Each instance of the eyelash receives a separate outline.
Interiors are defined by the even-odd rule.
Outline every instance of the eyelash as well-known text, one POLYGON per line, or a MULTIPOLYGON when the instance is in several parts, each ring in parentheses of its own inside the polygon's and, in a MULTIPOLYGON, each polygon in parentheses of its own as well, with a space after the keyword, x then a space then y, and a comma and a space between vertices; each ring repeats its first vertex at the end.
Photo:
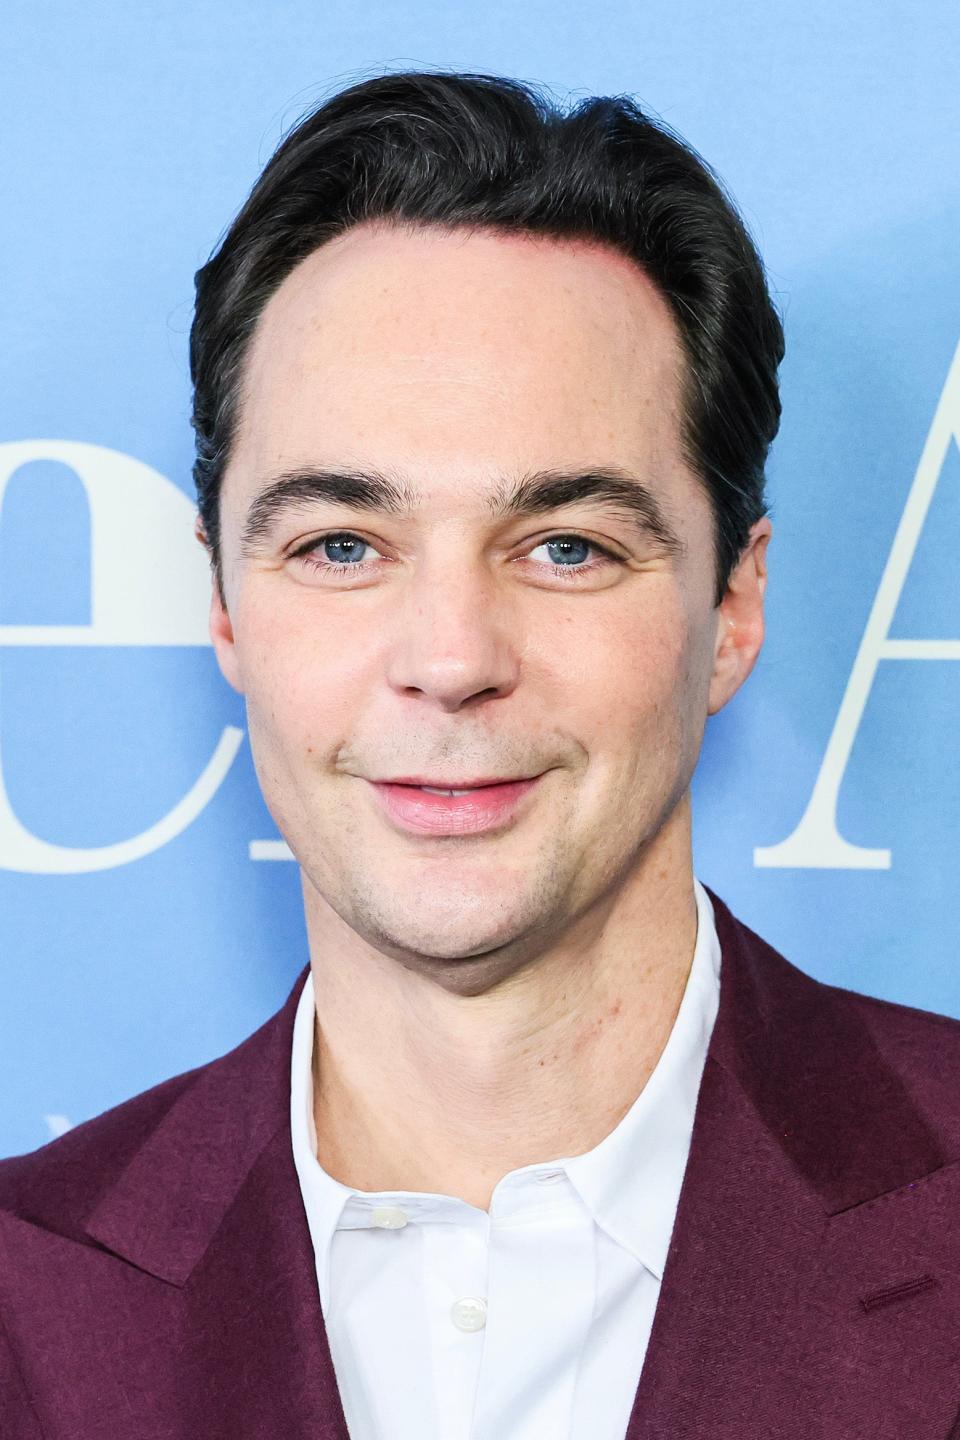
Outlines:
MULTIPOLYGON (((363 545, 370 545, 361 535, 348 531, 331 531, 312 539, 299 549, 291 553, 290 559, 302 559, 307 566, 327 576, 336 576, 363 573, 364 563, 345 564, 316 559, 314 553, 328 540, 357 540, 363 545)), ((620 557, 602 545, 575 532, 562 531, 548 536, 537 544, 534 549, 551 542, 571 540, 580 541, 602 557, 601 563, 582 563, 574 565, 547 565, 547 569, 556 575, 565 578, 576 578, 604 567, 609 563, 622 564, 620 557)))

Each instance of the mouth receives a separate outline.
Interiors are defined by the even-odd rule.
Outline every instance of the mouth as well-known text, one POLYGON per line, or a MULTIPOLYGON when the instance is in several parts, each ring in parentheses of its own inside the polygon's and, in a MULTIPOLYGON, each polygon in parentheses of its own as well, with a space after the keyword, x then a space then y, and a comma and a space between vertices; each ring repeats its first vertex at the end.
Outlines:
POLYGON ((536 787, 542 775, 516 779, 492 778, 465 780, 439 780, 435 777, 417 777, 369 782, 384 814, 398 827, 408 833, 437 836, 455 836, 479 834, 502 828, 513 820, 523 800, 536 787))

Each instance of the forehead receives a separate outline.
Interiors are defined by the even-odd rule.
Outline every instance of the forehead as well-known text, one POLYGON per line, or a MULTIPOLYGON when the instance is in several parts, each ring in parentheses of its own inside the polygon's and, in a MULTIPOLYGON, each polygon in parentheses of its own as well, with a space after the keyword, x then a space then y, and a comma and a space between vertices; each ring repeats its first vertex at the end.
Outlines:
POLYGON ((596 242, 380 223, 358 226, 315 251, 294 269, 263 309, 246 359, 239 423, 230 466, 246 489, 266 474, 305 464, 356 462, 409 473, 422 489, 555 465, 608 462, 669 472, 679 461, 680 343, 669 307, 654 285, 630 259, 596 242))

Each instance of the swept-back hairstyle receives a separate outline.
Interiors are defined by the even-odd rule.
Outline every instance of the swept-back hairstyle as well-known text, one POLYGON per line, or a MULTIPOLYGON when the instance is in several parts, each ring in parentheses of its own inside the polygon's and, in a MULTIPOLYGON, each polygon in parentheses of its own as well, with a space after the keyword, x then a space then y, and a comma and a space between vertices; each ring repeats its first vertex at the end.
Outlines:
POLYGON ((783 355, 783 330, 767 289, 762 262, 736 210, 713 172, 687 144, 626 97, 589 97, 565 111, 550 97, 516 80, 485 74, 401 72, 364 80, 336 94, 307 115, 280 144, 212 257, 196 274, 196 307, 190 342, 196 458, 194 470, 199 508, 222 594, 218 490, 236 429, 244 357, 264 305, 299 261, 327 241, 363 221, 382 219, 605 242, 634 261, 659 289, 670 306, 685 354, 682 436, 686 461, 706 486, 714 514, 717 601, 757 519, 766 513, 763 467, 781 416, 776 374, 783 355))

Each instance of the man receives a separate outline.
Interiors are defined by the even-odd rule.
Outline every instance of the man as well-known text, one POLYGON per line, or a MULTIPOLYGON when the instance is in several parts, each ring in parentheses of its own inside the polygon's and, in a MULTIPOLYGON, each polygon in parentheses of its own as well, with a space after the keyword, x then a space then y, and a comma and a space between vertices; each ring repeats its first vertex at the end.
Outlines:
POLYGON ((565 116, 524 86, 494 77, 404 73, 360 83, 324 104, 286 139, 199 279, 192 344, 200 537, 212 557, 211 634, 222 673, 246 698, 252 749, 264 796, 301 869, 311 959, 282 1010, 231 1054, 158 1086, 0 1170, 3 1438, 307 1437, 343 1440, 680 1440, 684 1437, 939 1437, 959 1434, 957 1023, 816 984, 775 953, 693 878, 689 790, 705 723, 745 682, 762 643, 767 541, 763 464, 777 425, 782 334, 756 254, 732 206, 697 156, 626 100, 588 100, 565 116))

